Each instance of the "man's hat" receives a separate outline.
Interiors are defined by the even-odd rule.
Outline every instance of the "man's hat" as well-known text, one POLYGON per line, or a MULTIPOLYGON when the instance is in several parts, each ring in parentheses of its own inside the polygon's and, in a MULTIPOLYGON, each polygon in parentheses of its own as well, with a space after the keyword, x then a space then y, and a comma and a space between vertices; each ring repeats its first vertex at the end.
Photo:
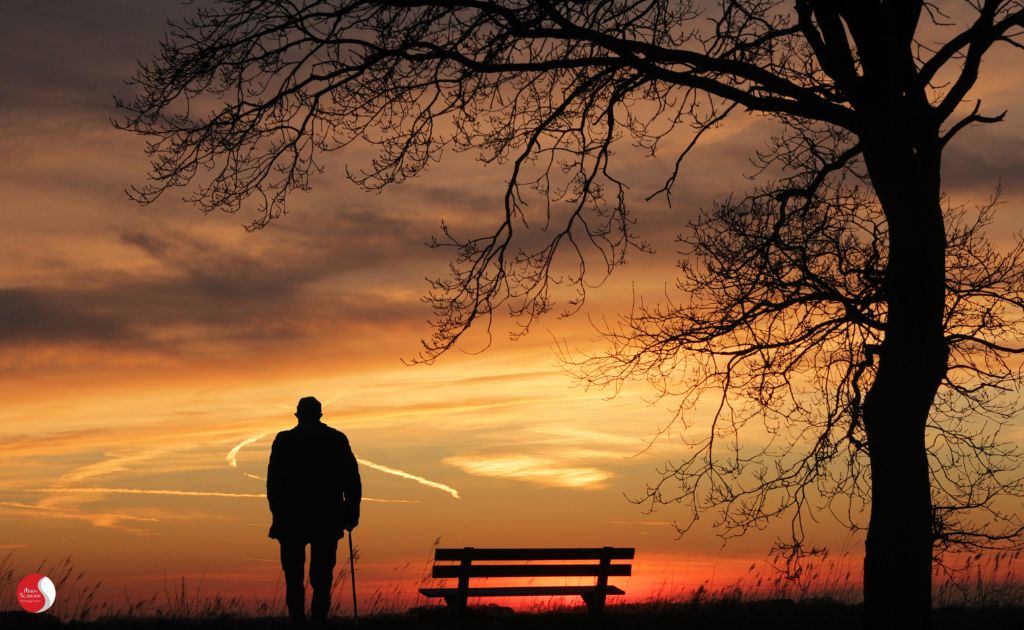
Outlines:
POLYGON ((299 399, 295 415, 301 419, 307 418, 318 419, 322 416, 322 407, 320 401, 314 397, 310 396, 299 399))

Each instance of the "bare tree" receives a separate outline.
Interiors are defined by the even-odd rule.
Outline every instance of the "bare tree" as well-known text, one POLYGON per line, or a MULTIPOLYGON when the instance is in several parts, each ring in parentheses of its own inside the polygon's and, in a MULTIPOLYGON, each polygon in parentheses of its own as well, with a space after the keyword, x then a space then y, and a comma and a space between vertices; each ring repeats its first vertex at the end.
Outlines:
MULTIPOLYGON (((878 357, 885 339, 888 302, 883 291, 889 244, 885 218, 869 188, 850 187, 847 180, 867 181, 851 169, 798 204, 792 204, 793 179, 703 213, 681 240, 686 254, 680 262, 679 301, 647 306, 641 300, 617 327, 603 331, 611 350, 582 361, 563 355, 587 383, 614 388, 631 379, 646 379, 661 395, 676 400, 677 416, 660 434, 677 427, 685 437, 696 424, 703 428, 698 439, 681 438, 691 449, 686 459, 667 464, 637 503, 684 506, 687 510, 675 525, 682 535, 705 513, 718 513, 716 525, 725 539, 765 527, 772 519, 788 516, 791 536, 776 543, 790 567, 797 567, 800 554, 821 551, 805 549, 805 525, 822 509, 852 530, 863 529, 863 508, 871 503, 869 439, 865 432, 864 400, 876 377, 878 357), (716 403, 711 417, 694 416, 693 408, 710 395, 716 403)), ((1024 522, 1018 506, 1024 492, 1020 446, 1000 434, 1020 409, 1017 393, 1024 379, 1016 355, 1024 325, 1024 240, 1005 252, 996 252, 985 233, 998 203, 996 197, 975 211, 947 207, 947 302, 944 325, 951 358, 926 426, 936 560, 947 549, 978 551, 1019 544, 1024 522)))
POLYGON ((991 393, 1017 384, 1018 366, 1005 358, 1020 349, 1020 248, 1002 255, 988 247, 979 224, 943 207, 940 173, 942 151, 965 126, 1002 120, 964 104, 978 79, 983 58, 997 43, 1020 47, 1024 14, 1021 2, 1000 0, 954 2, 798 0, 418 1, 221 0, 170 31, 153 63, 142 65, 120 126, 148 136, 153 180, 135 196, 146 203, 172 187, 188 186, 201 209, 235 212, 250 202, 259 210, 254 229, 283 214, 290 192, 307 188, 325 153, 356 142, 377 146, 376 159, 348 176, 367 189, 377 189, 418 174, 446 150, 469 150, 511 169, 502 215, 484 235, 462 235, 445 228, 433 245, 454 249, 449 275, 435 280, 428 298, 437 315, 420 359, 430 361, 452 347, 471 326, 489 325, 491 314, 507 308, 523 328, 557 305, 569 313, 583 301, 586 273, 609 272, 632 250, 642 249, 626 204, 626 185, 614 171, 613 148, 629 141, 655 154, 665 138, 690 137, 660 192, 669 196, 682 162, 704 133, 740 112, 773 117, 784 129, 762 157, 782 172, 740 203, 723 203, 703 217, 688 240, 697 261, 684 269, 683 289, 696 292, 685 304, 640 310, 616 333, 612 354, 592 366, 591 377, 611 380, 642 373, 671 385, 689 369, 699 381, 683 393, 725 387, 714 430, 692 458, 668 471, 694 506, 723 505, 727 525, 740 531, 763 518, 800 509, 813 487, 833 506, 837 497, 871 497, 864 577, 867 620, 872 626, 919 628, 928 625, 934 541, 977 543, 1014 534, 1020 516, 1004 512, 1003 528, 980 534, 965 514, 997 507, 999 495, 1019 489, 1011 479, 1013 452, 976 419, 979 411, 997 419, 1002 400, 991 393), (804 452, 784 446, 718 457, 717 441, 756 417, 785 445, 810 445, 804 452), (524 238, 530 194, 541 198, 542 244, 524 238), (557 254, 577 261, 571 274, 553 273, 557 254), (559 282, 573 292, 559 304, 559 282))

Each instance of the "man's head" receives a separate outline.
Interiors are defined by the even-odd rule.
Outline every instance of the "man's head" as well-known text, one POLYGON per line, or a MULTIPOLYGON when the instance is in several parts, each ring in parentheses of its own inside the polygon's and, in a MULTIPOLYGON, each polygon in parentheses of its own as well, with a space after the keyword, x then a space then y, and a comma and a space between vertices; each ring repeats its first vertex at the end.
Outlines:
POLYGON ((320 401, 313 396, 301 398, 298 402, 297 408, 295 414, 300 423, 305 422, 314 422, 320 419, 322 415, 322 407, 320 401))

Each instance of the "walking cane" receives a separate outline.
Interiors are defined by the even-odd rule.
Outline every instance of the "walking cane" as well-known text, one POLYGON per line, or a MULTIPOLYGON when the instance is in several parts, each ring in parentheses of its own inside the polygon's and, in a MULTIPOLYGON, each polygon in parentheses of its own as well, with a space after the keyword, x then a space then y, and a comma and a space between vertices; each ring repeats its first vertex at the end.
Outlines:
POLYGON ((353 610, 353 616, 355 621, 358 621, 357 602, 356 592, 355 573, 354 556, 352 534, 352 530, 349 531, 350 565, 350 572, 352 588, 353 610))

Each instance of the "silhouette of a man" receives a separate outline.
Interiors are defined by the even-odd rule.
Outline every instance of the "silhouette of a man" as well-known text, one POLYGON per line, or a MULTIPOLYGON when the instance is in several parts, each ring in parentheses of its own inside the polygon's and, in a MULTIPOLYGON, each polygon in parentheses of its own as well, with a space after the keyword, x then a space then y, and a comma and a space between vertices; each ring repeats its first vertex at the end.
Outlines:
POLYGON ((280 542, 280 557, 286 584, 286 604, 294 627, 306 628, 304 579, 306 544, 310 545, 309 581, 313 591, 310 614, 313 627, 323 626, 330 606, 332 581, 339 539, 358 524, 361 495, 361 482, 357 463, 345 435, 321 422, 321 403, 314 396, 299 399, 296 414, 299 423, 291 429, 278 433, 273 444, 267 473, 267 497, 273 518, 269 536, 280 542))

